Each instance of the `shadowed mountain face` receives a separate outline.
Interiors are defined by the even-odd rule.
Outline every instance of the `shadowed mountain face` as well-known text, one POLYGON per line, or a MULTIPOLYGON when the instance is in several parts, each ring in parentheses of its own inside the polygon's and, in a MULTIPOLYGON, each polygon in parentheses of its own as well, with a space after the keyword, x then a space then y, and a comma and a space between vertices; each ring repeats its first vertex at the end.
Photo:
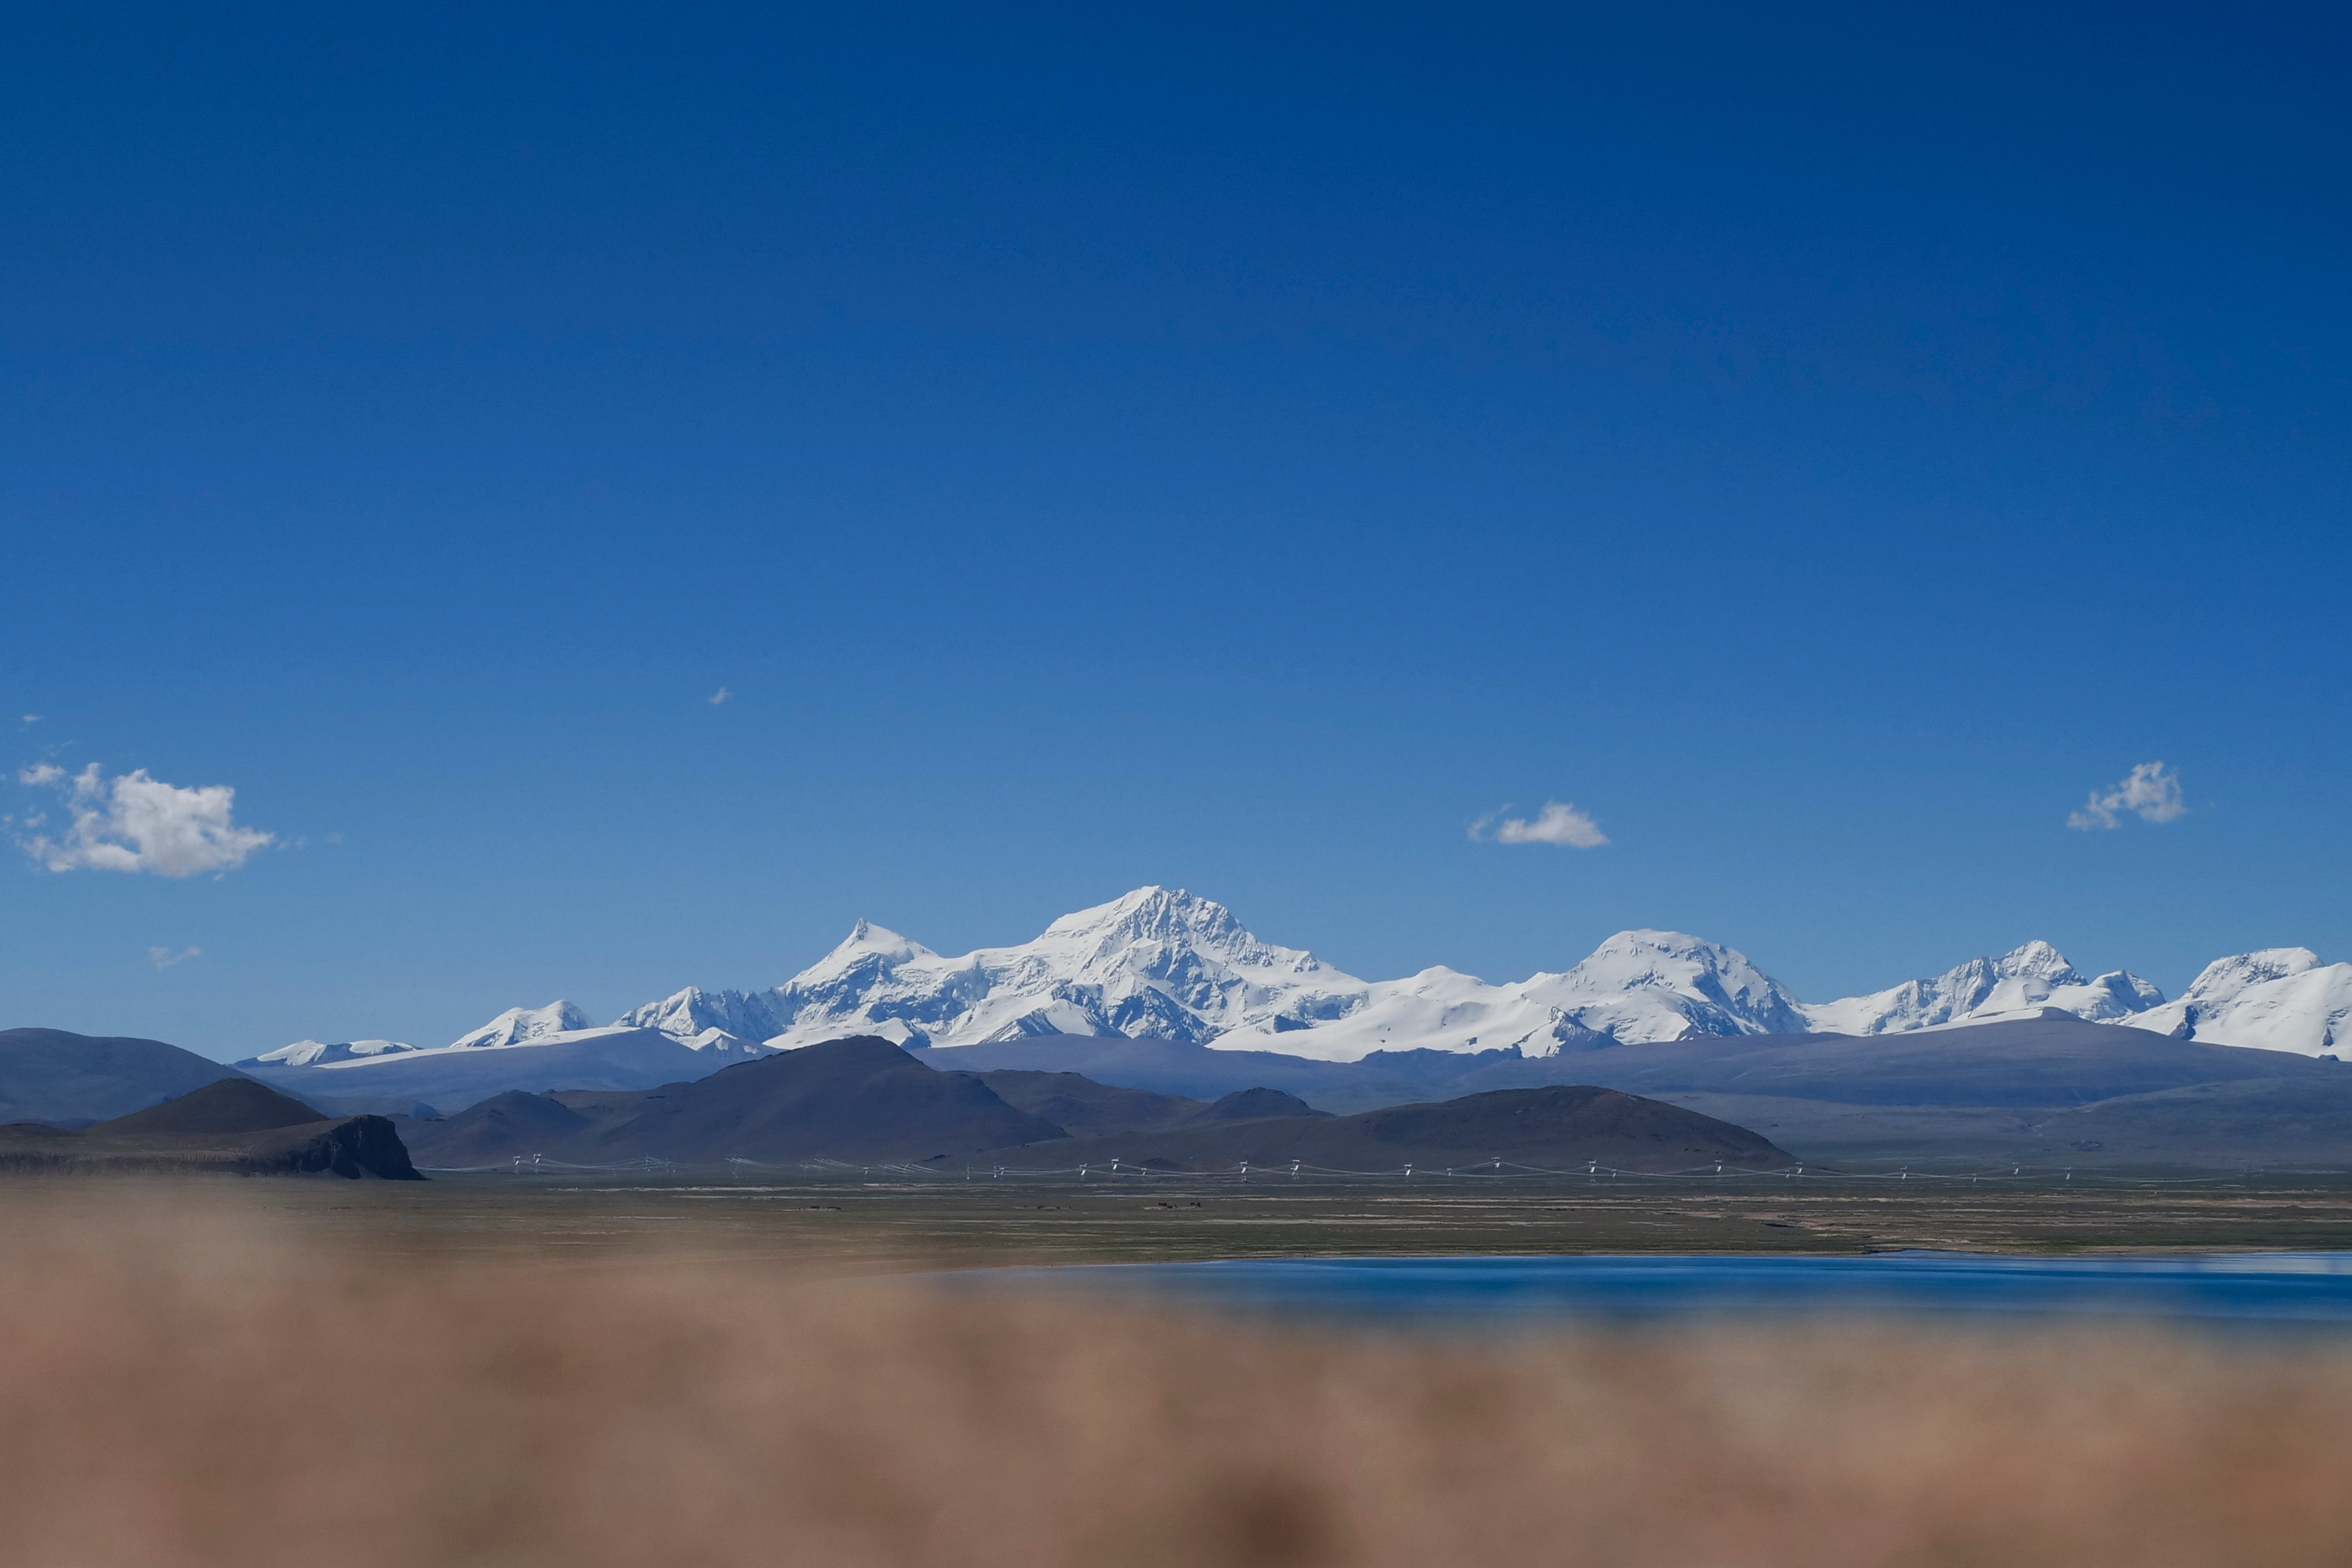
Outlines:
POLYGON ((1683 1106, 1754 1130, 1811 1162, 1887 1163, 1916 1159, 1962 1164, 1999 1161, 2193 1168, 2279 1165, 2326 1169, 2352 1168, 2352 1066, 2288 1052, 2222 1047, 2060 1015, 1889 1036, 1752 1036, 1658 1042, 1527 1059, 1509 1050, 1466 1055, 1425 1051, 1375 1054, 1353 1064, 1326 1063, 1160 1042, 1046 1037, 923 1052, 933 1067, 1000 1069, 1057 1065, 1108 1082, 1208 1099, 1256 1085, 1283 1089, 1335 1111, 1557 1082, 1591 1083, 1683 1106))
POLYGON ((331 1174, 348 1178, 420 1179, 392 1121, 380 1116, 325 1118, 310 1108, 244 1079, 229 1078, 204 1086, 173 1101, 71 1132, 47 1127, 0 1127, 0 1171, 22 1173, 229 1173, 246 1175, 331 1174))
POLYGON ((1406 1105, 1347 1118, 1331 1117, 1278 1091, 1253 1089, 1212 1104, 1106 1088, 1069 1075, 1013 1074, 1004 1086, 1032 1107, 1074 1107, 1096 1135, 1074 1140, 1063 1126, 1012 1104, 979 1076, 936 1072, 885 1040, 865 1037, 820 1045, 735 1067, 698 1081, 632 1095, 583 1092, 499 1096, 443 1122, 411 1126, 417 1155, 433 1167, 493 1163, 522 1153, 582 1163, 654 1157, 683 1163, 713 1163, 725 1159, 944 1160, 984 1154, 1055 1166, 1120 1157, 1203 1168, 1298 1157, 1339 1168, 1394 1169, 1409 1160, 1433 1166, 1496 1158, 1542 1165, 1593 1159, 1631 1169, 1675 1170, 1722 1160, 1740 1168, 1769 1168, 1790 1161, 1763 1138, 1686 1110, 1589 1087, 1504 1091, 1439 1105, 1406 1105))
POLYGON ((1193 1120, 1202 1121, 1254 1120, 1278 1117, 1312 1117, 1330 1114, 1315 1109, 1299 1097, 1271 1089, 1254 1088, 1227 1094, 1202 1110, 1193 1120))
POLYGON ((1077 1137, 1171 1126, 1202 1114, 1211 1109, 1197 1100, 1096 1082, 1077 1073, 1005 1070, 974 1075, 1016 1109, 1045 1121, 1077 1137))
POLYGON ((732 1157, 766 1161, 824 1158, 856 1160, 942 1159, 1064 1136, 1062 1127, 1008 1104, 987 1083, 969 1075, 934 1072, 887 1040, 867 1037, 832 1042, 736 1065, 703 1079, 638 1092, 568 1091, 542 1097, 502 1095, 442 1122, 413 1125, 419 1157, 437 1165, 489 1162, 517 1153, 541 1153, 574 1163, 650 1158, 707 1163, 732 1157), (580 1118, 576 1127, 520 1101, 536 1098, 580 1118))
POLYGON ((93 1037, 43 1027, 0 1030, 0 1123, 28 1121, 77 1125, 120 1116, 185 1094, 209 1082, 241 1077, 234 1068, 163 1042, 133 1037, 93 1037))
POLYGON ((1578 1063, 1587 1076, 1634 1092, 1678 1091, 1771 1095, 1879 1105, 2065 1106, 2220 1082, 2277 1079, 2331 1085, 2342 1076, 2337 1064, 2288 1053, 2206 1045, 2058 1016, 1901 1035, 1868 1037, 1813 1036, 1670 1042, 1590 1054, 1578 1063))
POLYGON ((1286 1090, 1326 1109, 1347 1110, 1549 1083, 1599 1084, 1642 1095, 1665 1092, 1770 1095, 1857 1104, 2065 1106, 2210 1083, 2273 1078, 2333 1084, 2337 1065, 2293 1054, 2204 1045, 2061 1016, 1893 1036, 1738 1036, 1620 1046, 1548 1057, 1524 1058, 1513 1051, 1376 1053, 1354 1063, 1317 1062, 1265 1052, 1223 1051, 1170 1041, 1047 1036, 928 1051, 923 1059, 942 1070, 1057 1069, 1080 1073, 1100 1081, 1209 1100, 1254 1086, 1286 1090))
POLYGON ((1242 1162, 1275 1167, 1297 1160, 1312 1166, 1359 1172, 1395 1172, 1409 1163, 1424 1169, 1468 1166, 1493 1160, 1556 1170, 1595 1161, 1604 1166, 1651 1173, 1705 1169, 1720 1161, 1727 1169, 1768 1170, 1794 1163, 1791 1156, 1753 1131, 1683 1108, 1590 1086, 1559 1086, 1480 1093, 1439 1103, 1394 1106, 1343 1117, 1316 1115, 1226 1121, 1204 1117, 1167 1131, 1064 1142, 1022 1151, 1023 1156, 1064 1164, 1120 1161, 1172 1169, 1229 1169, 1242 1162))
POLYGON ((476 1104, 445 1121, 401 1122, 404 1138, 415 1155, 431 1165, 446 1167, 489 1163, 561 1149, 593 1125, 592 1117, 548 1095, 512 1090, 476 1104))
POLYGON ((210 1134, 255 1132, 338 1120, 257 1082, 235 1078, 222 1079, 165 1103, 85 1129, 88 1136, 136 1137, 150 1134, 210 1134))

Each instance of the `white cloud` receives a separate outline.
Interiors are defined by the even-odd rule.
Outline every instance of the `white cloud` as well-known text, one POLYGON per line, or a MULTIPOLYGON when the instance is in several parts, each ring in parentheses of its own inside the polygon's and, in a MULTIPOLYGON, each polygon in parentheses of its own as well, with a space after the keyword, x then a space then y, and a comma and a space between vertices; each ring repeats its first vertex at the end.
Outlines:
POLYGON ((1477 820, 1469 830, 1473 840, 1491 839, 1500 844, 1540 844, 1587 848, 1603 846, 1610 842, 1592 817, 1568 803, 1551 801, 1531 820, 1503 816, 1507 806, 1477 820))
POLYGON ((718 705, 725 703, 732 698, 731 690, 722 685, 715 693, 706 700, 710 705, 718 705))
POLYGON ((232 818, 234 789, 226 785, 184 788, 153 779, 142 769, 108 780, 94 762, 70 779, 55 765, 42 764, 19 772, 20 783, 60 787, 68 797, 73 826, 59 839, 39 837, 19 842, 36 860, 55 872, 83 868, 149 873, 175 878, 233 869, 254 852, 276 841, 272 834, 236 826, 232 818))
POLYGON ((22 723, 28 725, 42 722, 42 715, 27 713, 22 716, 22 723))
POLYGON ((166 946, 150 946, 147 956, 152 965, 160 972, 174 965, 201 956, 201 949, 193 945, 176 952, 166 946))
POLYGON ((2151 823, 2168 822, 2187 813, 2179 778, 2159 761, 2135 765, 2126 778, 2108 790, 2093 790, 2084 806, 2069 814, 2066 826, 2079 831, 2112 829, 2120 826, 2119 813, 2128 811, 2151 823))

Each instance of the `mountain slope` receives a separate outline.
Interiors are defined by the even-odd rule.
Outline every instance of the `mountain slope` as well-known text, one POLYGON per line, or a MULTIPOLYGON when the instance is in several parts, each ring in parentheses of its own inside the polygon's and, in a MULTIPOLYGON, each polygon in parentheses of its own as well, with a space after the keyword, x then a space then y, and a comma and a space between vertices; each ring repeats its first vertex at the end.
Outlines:
POLYGON ((451 1042, 447 1049, 493 1048, 545 1040, 597 1027, 582 1009, 567 1001, 558 1000, 538 1009, 510 1008, 484 1026, 451 1042))
POLYGON ((1366 985, 1303 952, 1272 946, 1248 933, 1224 907, 1180 890, 1147 887, 1105 905, 1063 916, 1030 943, 944 958, 893 932, 861 922, 835 951, 771 994, 778 1016, 791 1017, 775 1042, 792 1047, 855 1030, 926 1046, 1037 1034, 1129 1035, 1203 1042, 1251 1023, 1304 1027, 1358 1005, 1366 985))
MULTIPOLYGON (((2352 964, 2322 969, 2304 949, 2243 955, 2210 968, 2193 1002, 2168 1011, 2158 988, 2125 970, 2087 977, 2041 941, 1872 994, 1807 1005, 1738 951, 1678 931, 1621 931, 1571 967, 1499 984, 1440 965, 1398 980, 1362 981, 1302 951, 1262 942, 1222 905, 1182 890, 1148 887, 1056 920, 1034 941, 946 957, 901 934, 861 920, 835 949, 783 984, 763 991, 684 989, 625 1013, 614 1029, 657 1031, 685 1046, 736 1058, 866 1034, 913 1047, 960 1047, 1044 1037, 1150 1039, 1340 1063, 1416 1049, 1474 1055, 1507 1049, 1527 1058, 1675 1040, 1823 1032, 1877 1037, 2059 1012, 2101 1023, 2134 1023, 2235 1046, 2272 1046, 2315 1054, 2331 1048, 2352 1008, 2352 964)), ((498 1048, 588 1035, 585 1014, 561 1001, 535 1010, 513 1009, 453 1043, 451 1050, 498 1048)), ((299 1043, 242 1066, 341 1068, 347 1058, 409 1053, 395 1042, 299 1043)))
POLYGON ((842 944, 792 980, 768 992, 684 990, 624 1015, 624 1023, 663 1029, 684 1039, 710 1028, 789 1048, 855 1031, 916 1047, 957 1047, 1042 1036, 1132 1037, 1349 1062, 1379 1051, 1516 1049, 1525 1057, 1684 1038, 1807 1032, 1895 1033, 2000 1016, 2031 1017, 2050 1007, 2101 1021, 2119 1021, 2163 1000, 2158 988, 2124 971, 2088 979, 2043 942, 1869 995, 1808 1006, 1738 951, 1670 931, 1620 931, 1571 968, 1499 985, 1441 965, 1399 980, 1365 982, 1301 951, 1261 942, 1221 905, 1181 890, 1149 887, 1059 919, 1032 942, 946 957, 897 932, 860 921, 842 944))
POLYGON ((2178 1001, 2155 1007, 2133 1020, 2134 1026, 2178 1037, 2232 1046, 2252 1046, 2314 1056, 2334 1053, 2352 1041, 2352 963, 2321 964, 2316 954, 2305 948, 2278 948, 2226 958, 2208 965, 2178 1001))
POLYGON ((26 1174, 232 1173, 241 1175, 326 1175, 410 1181, 421 1179, 392 1121, 377 1115, 331 1119, 240 1076, 214 1080, 168 1102, 70 1132, 37 1126, 0 1126, 0 1172, 26 1174))
POLYGON ((1470 1050, 1512 1047, 1532 1056, 1604 1043, 1801 1029, 1799 1004, 1739 952, 1675 932, 1621 932, 1569 971, 1503 986, 1439 967, 1397 982, 1367 983, 1302 952, 1260 942, 1223 906, 1179 889, 1145 887, 1107 904, 1060 918, 1032 942, 946 958, 897 933, 862 921, 835 951, 783 985, 761 993, 687 989, 625 1014, 623 1023, 686 1035, 716 1027, 787 1048, 860 1032, 913 1046, 955 1046, 1041 1035, 1126 1036, 1348 1061, 1383 1048, 1470 1050))
POLYGON ((92 1136, 124 1136, 240 1133, 257 1132, 342 1119, 322 1116, 318 1110, 247 1079, 233 1078, 217 1080, 163 1104, 105 1121, 85 1131, 92 1136))
POLYGON ((1204 1113, 1210 1108, 1198 1100, 1100 1083, 1074 1072, 1005 1070, 974 1074, 1013 1107, 1059 1127, 1075 1137, 1168 1127, 1204 1113))
POLYGON ((1912 980, 1883 992, 1798 1008, 1812 1029, 1829 1034, 1874 1035, 1902 1032, 2005 1016, 2029 1017, 2049 1007, 2096 1022, 2121 1022, 2163 1002, 2162 993, 2155 985, 2124 970, 2086 979, 2050 944, 2035 940, 1997 958, 1977 957, 1937 977, 1912 980))
POLYGON ((485 1102, 442 1124, 420 1124, 414 1132, 421 1156, 439 1164, 446 1150, 462 1150, 476 1160, 537 1152, 576 1163, 626 1161, 648 1156, 682 1163, 710 1163, 733 1157, 772 1162, 827 1158, 845 1160, 930 1160, 1065 1136, 1061 1127, 1012 1107, 974 1075, 935 1072, 887 1040, 870 1037, 839 1040, 734 1065, 708 1078, 642 1092, 565 1093, 550 1098, 582 1119, 567 1138, 556 1119, 526 1110, 507 1099, 485 1102), (490 1130, 502 1118, 521 1143, 501 1148, 490 1130))
POLYGON ((389 1054, 413 1051, 419 1048, 406 1042, 375 1039, 331 1043, 305 1039, 242 1060, 235 1064, 241 1068, 259 1067, 309 1067, 356 1059, 369 1059, 389 1054))
POLYGON ((510 1089, 637 1089, 705 1076, 742 1058, 742 1052, 725 1047, 695 1047, 656 1030, 604 1027, 526 1038, 504 1046, 464 1045, 295 1067, 257 1065, 247 1069, 251 1076, 299 1097, 327 1099, 360 1097, 426 1103, 448 1111, 510 1089))
POLYGON ((133 1037, 92 1037, 55 1029, 18 1028, 0 1032, 0 1123, 24 1121, 79 1124, 102 1120, 158 1104, 219 1079, 241 1077, 235 1068, 163 1042, 133 1037))

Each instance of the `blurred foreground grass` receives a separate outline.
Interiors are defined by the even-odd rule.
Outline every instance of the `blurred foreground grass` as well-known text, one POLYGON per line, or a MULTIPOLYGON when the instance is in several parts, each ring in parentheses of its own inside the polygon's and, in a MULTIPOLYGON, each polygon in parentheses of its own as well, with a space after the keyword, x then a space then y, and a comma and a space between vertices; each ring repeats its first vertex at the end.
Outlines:
POLYGON ((340 1568, 622 1564, 1225 1565, 2004 1565, 2337 1564, 2352 1560, 2352 1350, 2317 1338, 2238 1341, 2105 1324, 1969 1332, 1862 1322, 1546 1334, 1481 1342, 1381 1337, 1005 1292, 976 1294, 797 1264, 790 1252, 714 1248, 696 1226, 622 1227, 592 1266, 541 1247, 425 1246, 368 1205, 287 1198, 278 1186, 8 1187, 0 1224, 0 1558, 94 1568, 334 1563, 340 1568), (325 1225, 323 1215, 373 1213, 376 1224, 325 1225))

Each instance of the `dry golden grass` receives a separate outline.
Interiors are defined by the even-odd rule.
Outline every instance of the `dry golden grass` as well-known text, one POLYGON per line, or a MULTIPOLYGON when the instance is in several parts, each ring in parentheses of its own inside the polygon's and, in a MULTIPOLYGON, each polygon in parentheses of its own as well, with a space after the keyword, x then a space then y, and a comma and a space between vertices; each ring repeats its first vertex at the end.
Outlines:
POLYGON ((0 1552, 9 1563, 88 1568, 335 1563, 336 1568, 756 1564, 1138 1568, 1307 1564, 1763 1568, 1869 1565, 2330 1565, 2352 1562, 2352 1354, 2106 1329, 1959 1336, 1857 1324, 1420 1343, 990 1291, 982 1300, 905 1282, 827 1283, 754 1267, 379 1262, 302 1247, 228 1210, 145 1205, 65 1224, 0 1223, 0 1552))

